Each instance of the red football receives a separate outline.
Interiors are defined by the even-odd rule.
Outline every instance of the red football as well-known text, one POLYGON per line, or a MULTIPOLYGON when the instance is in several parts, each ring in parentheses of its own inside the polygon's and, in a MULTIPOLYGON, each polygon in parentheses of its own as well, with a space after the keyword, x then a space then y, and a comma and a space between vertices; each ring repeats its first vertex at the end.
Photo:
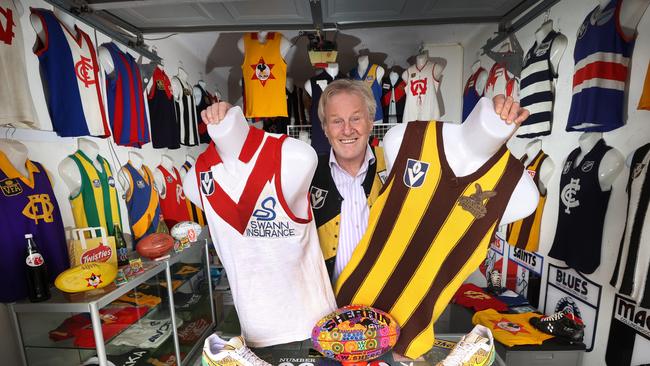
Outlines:
POLYGON ((139 255, 152 259, 155 259, 166 255, 169 250, 173 248, 174 243, 174 239, 168 234, 162 233, 153 233, 146 236, 139 241, 136 246, 136 249, 139 255))

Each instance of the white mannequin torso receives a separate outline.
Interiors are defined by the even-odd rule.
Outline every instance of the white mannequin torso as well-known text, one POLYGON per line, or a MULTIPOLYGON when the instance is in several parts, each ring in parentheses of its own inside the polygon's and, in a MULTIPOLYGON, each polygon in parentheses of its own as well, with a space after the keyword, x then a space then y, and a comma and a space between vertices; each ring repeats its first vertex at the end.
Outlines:
MULTIPOLYGON (((329 63, 327 67, 323 71, 327 73, 334 79, 338 76, 339 71, 339 67, 338 63, 329 63)), ((305 82, 304 89, 306 93, 310 96, 312 96, 312 91, 310 79, 305 82)))
MULTIPOLYGON (((185 161, 188 162, 193 166, 195 165, 196 160, 193 156, 189 155, 186 155, 185 157, 185 161)), ((181 182, 185 177, 185 175, 188 173, 183 169, 179 169, 179 173, 181 178, 181 182)))
POLYGON ((195 105, 198 106, 201 102, 202 96, 202 92, 201 88, 207 92, 207 86, 204 80, 198 80, 197 85, 193 86, 193 93, 195 101, 195 105))
MULTIPOLYGON (((309 204, 305 199, 308 193, 311 181, 317 165, 317 157, 313 148, 301 141, 291 138, 287 138, 282 145, 281 180, 282 184, 282 192, 290 209, 299 217, 307 217, 310 209, 309 204)), ((241 182, 243 177, 247 177, 255 164, 241 162, 238 157, 248 133, 249 128, 244 117, 242 110, 238 106, 229 109, 224 119, 218 124, 208 125, 208 132, 223 162, 223 169, 227 174, 223 174, 224 184, 234 186, 236 182, 241 182)), ((201 208, 201 201, 195 169, 194 164, 182 182, 185 194, 192 202, 201 208)), ((240 185, 242 190, 244 185, 240 185)))
MULTIPOLYGON (((474 86, 476 92, 479 96, 483 94, 487 80, 488 76, 487 70, 482 69, 480 73, 477 75, 474 86)), ((481 67, 481 61, 477 59, 471 67, 472 75, 476 73, 481 67)))
MULTIPOLYGON (((65 157, 61 162, 58 167, 59 174, 64 182, 64 183, 68 188, 71 196, 77 195, 81 188, 82 177, 77 164, 69 157, 65 157)), ((95 142, 85 138, 79 138, 77 142, 78 146, 78 149, 92 161, 93 165, 98 171, 102 172, 103 168, 98 162, 97 157, 99 154, 99 147, 95 142)))
MULTIPOLYGON (((635 36, 637 27, 646 10, 650 4, 650 0, 626 0, 621 3, 619 13, 619 22, 621 30, 627 38, 632 38, 635 36)), ((608 5, 611 0, 599 0, 598 4, 601 10, 608 5)))
POLYGON ((191 85, 187 79, 188 75, 186 71, 184 70, 182 66, 179 66, 178 71, 176 77, 171 78, 172 93, 174 97, 177 101, 181 99, 183 95, 183 86, 179 80, 180 80, 187 85, 191 85))
MULTIPOLYGON (((162 199, 166 196, 166 189, 165 179, 163 173, 157 167, 154 171, 154 183, 159 194, 162 199)), ((175 163, 173 158, 166 154, 162 154, 160 165, 171 174, 174 175, 174 171, 175 163)))
MULTIPOLYGON (((76 26, 74 17, 56 7, 55 6, 53 12, 57 18, 68 30, 71 34, 76 35, 76 26)), ((30 14, 30 21, 35 32, 39 40, 40 40, 44 45, 47 39, 47 35, 42 23, 41 19, 38 15, 34 14, 30 14)), ((21 2, 14 2, 18 4, 21 2)))
MULTIPOLYGON (((132 151, 128 153, 129 161, 134 168, 140 172, 140 174, 145 175, 142 169, 143 163, 143 157, 138 153, 132 151)), ((129 180, 125 172, 125 168, 123 166, 119 171, 118 176, 118 180, 123 189, 124 192, 128 192, 130 187, 129 180)))
MULTIPOLYGON (((357 73, 361 76, 365 74, 368 69, 369 65, 370 67, 369 59, 367 55, 363 55, 358 57, 357 73)), ((385 71, 382 67, 378 65, 376 71, 376 79, 379 83, 382 80, 385 73, 385 71)))
POLYGON ((25 145, 17 141, 9 139, 0 139, 0 151, 2 151, 8 160, 17 171, 24 177, 29 178, 27 169, 25 165, 28 158, 28 151, 25 145))
MULTIPOLYGON (((555 168, 555 164, 549 155, 542 163, 539 169, 539 188, 541 194, 545 194, 549 181, 552 175, 555 168)), ((535 139, 526 145, 525 152, 527 158, 525 162, 524 161, 524 166, 528 166, 533 160, 537 155, 542 148, 542 139, 535 139)))
MULTIPOLYGON (((291 42, 287 39, 279 32, 275 32, 275 35, 281 37, 280 50, 280 54, 284 59, 288 51, 292 47, 291 42)), ((263 44, 266 42, 267 36, 269 32, 267 31, 258 31, 257 34, 257 38, 259 43, 263 44)), ((238 40, 237 47, 243 55, 245 53, 244 44, 244 39, 243 37, 238 40)))
MULTIPOLYGON (((615 180, 623 168, 624 164, 624 157, 618 150, 612 147, 603 157, 600 163, 598 173, 600 186, 603 191, 607 191, 610 190, 615 180)), ((577 167, 585 156, 591 150, 602 137, 602 133, 598 132, 588 132, 582 134, 579 139, 579 145, 581 150, 574 163, 577 167)))
MULTIPOLYGON (((442 130, 443 136, 443 143, 448 164, 456 176, 460 177, 469 175, 482 166, 507 140, 513 133, 515 126, 506 124, 494 111, 491 100, 487 98, 481 98, 464 123, 460 125, 445 123, 442 130)), ((513 192, 502 218, 500 225, 508 224, 528 216, 536 209, 539 197, 538 190, 528 172, 524 172, 513 192)), ((387 170, 389 174, 397 155, 403 138, 407 123, 402 123, 390 129, 384 139, 384 148, 387 170)))
POLYGON ((399 78, 399 74, 397 72, 391 71, 389 74, 389 79, 392 87, 396 86, 396 84, 399 78))

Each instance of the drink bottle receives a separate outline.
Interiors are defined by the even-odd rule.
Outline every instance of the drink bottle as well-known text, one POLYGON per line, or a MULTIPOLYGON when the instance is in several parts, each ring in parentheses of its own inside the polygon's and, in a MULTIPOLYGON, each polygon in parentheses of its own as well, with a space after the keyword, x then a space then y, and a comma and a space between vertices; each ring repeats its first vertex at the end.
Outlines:
POLYGON ((28 286, 28 297, 31 302, 38 302, 48 300, 50 297, 49 284, 49 278, 43 256, 40 253, 33 238, 33 234, 25 234, 25 238, 27 242, 26 259, 26 267, 28 286))

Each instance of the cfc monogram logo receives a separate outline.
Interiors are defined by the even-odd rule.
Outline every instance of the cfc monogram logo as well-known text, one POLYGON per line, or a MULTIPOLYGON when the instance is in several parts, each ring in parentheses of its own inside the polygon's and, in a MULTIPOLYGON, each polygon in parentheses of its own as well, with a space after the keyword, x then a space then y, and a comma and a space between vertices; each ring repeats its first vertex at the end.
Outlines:
POLYGON ((577 193, 580 189, 580 179, 574 179, 572 178, 569 184, 564 186, 561 192, 561 198, 562 202, 565 206, 565 212, 570 215, 570 209, 573 208, 578 207, 580 203, 576 198, 577 193))
POLYGON ((44 222, 49 223, 53 222, 54 220, 53 216, 54 206, 50 199, 49 195, 45 194, 37 194, 28 196, 29 202, 24 208, 22 212, 25 216, 33 220, 34 220, 35 224, 39 224, 39 220, 44 220, 44 222))
POLYGON ((13 20, 13 14, 11 9, 5 8, 0 7, 0 16, 5 17, 5 22, 0 21, 0 41, 8 45, 11 45, 15 34, 13 31, 15 24, 13 20), (3 29, 2 25, 3 23, 7 25, 3 29))
POLYGON ((83 56, 81 58, 75 65, 75 72, 79 80, 84 83, 85 87, 87 88, 96 83, 94 76, 94 68, 91 59, 83 56))

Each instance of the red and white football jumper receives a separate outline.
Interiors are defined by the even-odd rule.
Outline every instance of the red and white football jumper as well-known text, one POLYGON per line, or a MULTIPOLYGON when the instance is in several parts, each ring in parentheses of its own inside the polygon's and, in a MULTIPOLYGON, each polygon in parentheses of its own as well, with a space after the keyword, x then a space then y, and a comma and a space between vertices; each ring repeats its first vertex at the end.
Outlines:
POLYGON ((426 121, 438 119, 441 115, 438 100, 439 81, 434 78, 434 71, 435 63, 427 61, 423 67, 419 69, 416 64, 411 66, 407 69, 406 88, 406 99, 403 120, 404 122, 417 121, 426 121))
POLYGON ((164 177, 164 192, 159 192, 160 204, 165 223, 170 229, 178 222, 190 220, 182 185, 182 181, 177 169, 173 167, 173 175, 161 165, 157 167, 164 177))

